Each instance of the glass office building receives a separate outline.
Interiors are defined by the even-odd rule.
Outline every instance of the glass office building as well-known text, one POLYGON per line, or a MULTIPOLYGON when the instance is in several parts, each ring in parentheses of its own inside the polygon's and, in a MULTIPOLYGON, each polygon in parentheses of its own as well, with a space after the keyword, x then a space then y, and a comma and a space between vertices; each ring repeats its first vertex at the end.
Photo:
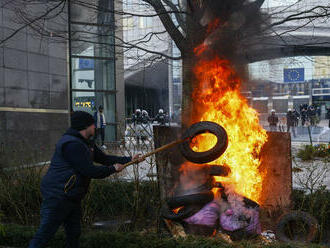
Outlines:
POLYGON ((77 5, 72 2, 69 14, 69 27, 70 40, 69 49, 71 70, 70 81, 70 87, 71 107, 73 111, 81 110, 89 112, 93 114, 97 111, 98 107, 102 105, 104 109, 104 113, 107 124, 105 132, 106 136, 105 141, 116 141, 116 80, 114 34, 115 30, 114 9, 114 1, 100 0, 89 2, 90 7, 82 7, 81 4, 77 5))

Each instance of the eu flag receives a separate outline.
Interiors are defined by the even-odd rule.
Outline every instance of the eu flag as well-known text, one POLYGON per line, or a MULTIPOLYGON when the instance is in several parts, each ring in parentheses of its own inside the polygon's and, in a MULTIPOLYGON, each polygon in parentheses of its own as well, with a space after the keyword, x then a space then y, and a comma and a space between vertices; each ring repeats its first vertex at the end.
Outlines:
POLYGON ((288 83, 293 82, 303 82, 305 80, 304 77, 304 68, 291 68, 289 69, 284 69, 284 82, 288 83))
POLYGON ((94 67, 94 60, 92 59, 85 59, 79 58, 79 69, 93 69, 94 67))

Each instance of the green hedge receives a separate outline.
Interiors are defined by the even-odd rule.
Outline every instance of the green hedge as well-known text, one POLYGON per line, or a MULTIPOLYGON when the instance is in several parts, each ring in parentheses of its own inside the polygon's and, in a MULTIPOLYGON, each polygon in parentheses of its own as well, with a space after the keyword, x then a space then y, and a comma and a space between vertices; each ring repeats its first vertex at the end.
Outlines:
MULTIPOLYGON (((213 238, 192 237, 192 236, 185 239, 178 240, 168 237, 161 237, 154 233, 135 233, 131 232, 127 233, 115 233, 100 231, 93 231, 84 231, 81 238, 81 248, 100 248, 104 247, 119 248, 193 248, 197 247, 200 248, 239 248, 257 248, 261 247, 276 248, 292 248, 296 247, 321 248, 322 246, 314 244, 304 244, 306 245, 274 243, 269 245, 261 245, 260 241, 247 241, 236 243, 231 245, 226 243, 219 239, 213 238)), ((7 225, 5 228, 5 234, 0 234, 0 245, 4 246, 27 247, 30 240, 35 232, 35 228, 23 226, 11 225, 7 225)), ((64 246, 64 235, 63 231, 59 231, 54 238, 48 246, 56 248, 64 246)))
POLYGON ((316 158, 321 158, 329 160, 330 158, 330 144, 320 144, 316 145, 306 145, 301 149, 298 151, 297 156, 298 157, 304 161, 307 161, 312 160, 316 158))
MULTIPOLYGON (((119 217, 123 217, 134 220, 134 224, 149 219, 155 219, 158 209, 158 191, 156 182, 129 182, 114 180, 115 181, 105 180, 92 180, 89 191, 83 202, 83 220, 86 225, 101 219, 111 219, 119 217)), ((0 171, 0 213, 3 216, 1 220, 7 222, 25 225, 38 225, 40 218, 40 210, 41 200, 40 187, 41 169, 24 169, 19 171, 0 171)))
POLYGON ((135 225, 148 220, 155 220, 157 216, 159 205, 158 197, 159 197, 157 185, 155 182, 144 182, 140 183, 117 181, 112 181, 112 182, 100 180, 94 180, 87 195, 82 204, 84 212, 84 222, 88 224, 96 220, 103 219, 111 219, 120 216, 132 219, 135 225))

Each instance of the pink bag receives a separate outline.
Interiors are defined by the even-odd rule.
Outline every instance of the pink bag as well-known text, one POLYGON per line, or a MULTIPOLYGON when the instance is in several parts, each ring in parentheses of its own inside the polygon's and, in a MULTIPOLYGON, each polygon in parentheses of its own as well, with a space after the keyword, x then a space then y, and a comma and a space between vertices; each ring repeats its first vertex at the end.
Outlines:
POLYGON ((212 201, 204 206, 202 209, 195 214, 183 220, 189 224, 194 224, 210 226, 210 227, 215 226, 219 218, 220 211, 220 207, 219 206, 216 202, 212 201))
POLYGON ((259 213, 258 209, 252 209, 248 208, 250 209, 246 209, 245 214, 240 213, 236 213, 231 209, 226 210, 225 212, 221 214, 220 219, 220 224, 223 229, 227 231, 235 231, 241 229, 243 229, 249 233, 253 233, 260 234, 261 232, 261 228, 259 220, 259 213))

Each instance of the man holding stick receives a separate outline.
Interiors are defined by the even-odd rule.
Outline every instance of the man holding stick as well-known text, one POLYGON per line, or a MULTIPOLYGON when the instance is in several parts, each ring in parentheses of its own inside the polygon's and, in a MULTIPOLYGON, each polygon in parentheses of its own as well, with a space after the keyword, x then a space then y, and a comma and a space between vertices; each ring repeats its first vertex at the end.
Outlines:
POLYGON ((41 209, 41 218, 40 227, 30 243, 30 248, 45 247, 48 242, 54 235, 60 226, 64 224, 66 236, 66 247, 79 247, 79 239, 81 231, 81 202, 88 190, 89 185, 91 178, 102 179, 114 173, 119 172, 125 168, 124 164, 132 161, 140 162, 144 159, 138 154, 132 157, 122 157, 106 155, 90 140, 95 134, 95 126, 93 116, 86 112, 82 111, 75 111, 71 117, 71 126, 61 138, 56 145, 55 151, 49 168, 41 183, 41 191, 43 199, 41 209), (102 166, 95 166, 92 161, 102 164, 102 166))

